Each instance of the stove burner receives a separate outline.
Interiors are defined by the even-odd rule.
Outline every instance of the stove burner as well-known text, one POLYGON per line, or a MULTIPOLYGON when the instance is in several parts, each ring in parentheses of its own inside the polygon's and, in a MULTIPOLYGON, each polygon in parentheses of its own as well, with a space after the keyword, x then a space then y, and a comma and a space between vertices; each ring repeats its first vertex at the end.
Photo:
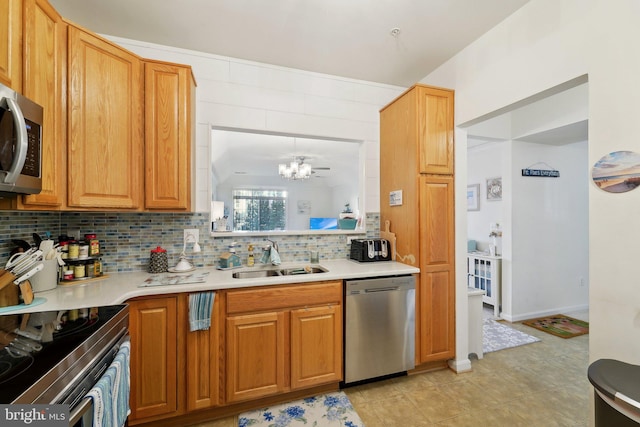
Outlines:
POLYGON ((65 322, 61 329, 54 332, 54 339, 60 338, 69 335, 79 332, 93 325, 100 320, 98 316, 94 318, 80 318, 74 321, 69 321, 65 322))
POLYGON ((5 347, 5 352, 0 353, 0 385, 16 377, 26 371, 34 363, 34 359, 31 355, 23 353, 19 354, 15 351, 5 347))

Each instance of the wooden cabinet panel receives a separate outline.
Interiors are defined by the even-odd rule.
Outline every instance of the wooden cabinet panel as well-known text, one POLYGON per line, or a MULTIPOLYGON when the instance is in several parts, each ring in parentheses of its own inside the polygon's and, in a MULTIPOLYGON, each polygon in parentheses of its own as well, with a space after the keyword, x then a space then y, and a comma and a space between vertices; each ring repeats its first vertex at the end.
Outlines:
POLYGON ((212 313, 212 323, 209 330, 190 331, 186 333, 187 371, 186 385, 187 389, 187 410, 192 411, 212 407, 219 404, 219 385, 220 351, 219 327, 218 320, 220 316, 220 304, 215 304, 212 313))
POLYGON ((146 209, 191 210, 191 150, 194 133, 194 124, 191 109, 195 86, 190 67, 154 62, 145 62, 145 205, 146 209))
POLYGON ((178 409, 178 389, 177 366, 178 354, 177 335, 179 328, 178 316, 177 297, 173 296, 135 301, 130 302, 130 330, 132 347, 131 352, 131 413, 130 422, 143 418, 176 413, 178 409))
POLYGON ((3 0, 0 4, 0 82, 20 92, 22 89, 22 54, 22 0, 3 0))
POLYGON ((285 374, 285 365, 287 361, 285 342, 285 312, 274 312, 227 317, 226 364, 227 394, 227 402, 233 402, 275 394, 287 390, 287 384, 285 374))
POLYGON ((45 0, 24 0, 24 71, 23 94, 43 107, 43 123, 42 180, 42 190, 39 194, 22 196, 20 209, 60 209, 65 201, 67 184, 66 157, 66 128, 66 79, 67 25, 53 7, 45 0))
POLYGON ((68 207, 133 209, 140 208, 143 191, 143 86, 142 62, 138 57, 116 45, 69 24, 69 60, 69 94, 68 207))
POLYGON ((420 164, 420 173, 453 175, 453 173, 453 102, 453 92, 434 88, 418 87, 418 117, 420 164))
POLYGON ((300 309, 291 311, 291 389, 296 389, 309 387, 315 385, 341 381, 342 377, 342 309, 340 305, 329 305, 325 306, 300 309))
POLYGON ((342 281, 333 281, 331 282, 325 282, 311 283, 300 286, 274 286, 230 291, 227 295, 227 305, 226 310, 227 314, 238 313, 252 312, 264 310, 274 310, 310 306, 326 303, 339 303, 342 298, 342 281))
POLYGON ((447 359, 455 356, 455 309, 454 226, 454 197, 453 178, 440 176, 422 176, 420 180, 420 260, 421 272, 418 293, 420 339, 416 348, 420 349, 419 359, 420 363, 447 359))

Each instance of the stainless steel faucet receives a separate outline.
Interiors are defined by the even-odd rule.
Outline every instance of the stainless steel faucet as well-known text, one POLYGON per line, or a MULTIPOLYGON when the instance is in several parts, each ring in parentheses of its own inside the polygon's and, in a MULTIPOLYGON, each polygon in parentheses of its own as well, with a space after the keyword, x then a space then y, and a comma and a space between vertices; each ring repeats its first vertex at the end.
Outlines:
POLYGON ((279 252, 278 246, 277 242, 274 241, 266 238, 263 240, 270 242, 272 247, 278 252, 279 252))

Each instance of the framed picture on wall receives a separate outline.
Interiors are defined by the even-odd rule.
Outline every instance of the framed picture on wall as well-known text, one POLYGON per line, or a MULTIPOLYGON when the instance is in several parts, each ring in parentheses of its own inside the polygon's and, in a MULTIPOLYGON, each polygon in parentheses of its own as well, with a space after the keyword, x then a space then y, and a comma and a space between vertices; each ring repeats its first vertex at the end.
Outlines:
POLYGON ((480 184, 473 184, 467 186, 467 211, 478 211, 480 208, 479 204, 479 200, 480 184))
POLYGON ((497 201, 502 200, 502 182, 501 177, 497 177, 493 178, 488 178, 486 181, 487 187, 487 200, 493 201, 497 201))

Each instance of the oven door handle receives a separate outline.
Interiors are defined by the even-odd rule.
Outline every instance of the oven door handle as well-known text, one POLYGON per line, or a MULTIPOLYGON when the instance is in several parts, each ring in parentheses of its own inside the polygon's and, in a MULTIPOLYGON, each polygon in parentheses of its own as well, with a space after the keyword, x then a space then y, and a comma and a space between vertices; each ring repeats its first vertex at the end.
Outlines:
MULTIPOLYGON (((92 412, 93 408, 93 399, 89 397, 84 397, 82 400, 70 414, 70 420, 69 425, 74 426, 82 419, 87 415, 91 418, 93 416, 92 412)), ((90 423, 85 425, 92 425, 90 423)))

